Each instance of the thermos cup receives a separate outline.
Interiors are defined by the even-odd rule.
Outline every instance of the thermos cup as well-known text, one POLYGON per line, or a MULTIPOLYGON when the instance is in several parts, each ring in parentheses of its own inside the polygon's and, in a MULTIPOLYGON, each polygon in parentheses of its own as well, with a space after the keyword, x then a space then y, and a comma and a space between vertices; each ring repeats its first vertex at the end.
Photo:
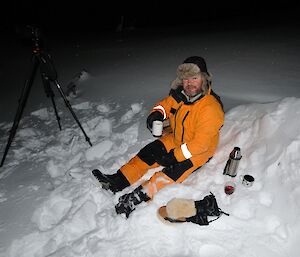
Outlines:
POLYGON ((234 147, 234 148, 231 152, 229 156, 229 158, 224 169, 223 173, 224 175, 228 175, 232 177, 234 177, 237 175, 237 171, 239 163, 242 157, 240 148, 238 147, 234 147))

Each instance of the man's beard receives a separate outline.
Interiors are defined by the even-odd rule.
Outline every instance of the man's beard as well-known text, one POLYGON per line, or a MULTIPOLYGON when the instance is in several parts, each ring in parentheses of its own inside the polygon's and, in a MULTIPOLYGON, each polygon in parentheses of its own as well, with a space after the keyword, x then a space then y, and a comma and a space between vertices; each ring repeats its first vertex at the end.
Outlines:
POLYGON ((188 90, 188 87, 185 91, 184 89, 185 94, 190 97, 193 97, 201 93, 202 92, 201 89, 195 90, 197 91, 192 90, 188 90))

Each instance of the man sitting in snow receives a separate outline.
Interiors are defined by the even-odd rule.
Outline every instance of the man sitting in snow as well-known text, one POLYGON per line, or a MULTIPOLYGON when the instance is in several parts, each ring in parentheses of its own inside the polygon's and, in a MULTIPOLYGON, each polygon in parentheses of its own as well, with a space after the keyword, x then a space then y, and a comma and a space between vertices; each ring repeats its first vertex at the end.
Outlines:
POLYGON ((150 143, 140 150, 137 155, 119 169, 115 174, 109 175, 105 175, 96 169, 91 171, 105 189, 110 190, 114 193, 120 191, 136 182, 150 169, 162 166, 162 170, 156 173, 148 180, 131 192, 120 197, 118 203, 115 207, 117 214, 125 214, 127 218, 138 203, 152 199, 157 192, 168 184, 176 183, 180 183, 186 179, 190 174, 208 161, 213 155, 216 149, 219 139, 219 131, 224 122, 224 114, 220 98, 211 90, 211 77, 207 70, 206 62, 202 57, 196 56, 191 56, 185 60, 177 69, 177 77, 171 84, 170 94, 165 98, 156 104, 147 118, 147 126, 151 131, 153 122, 157 120, 162 121, 169 119, 171 132, 150 143))

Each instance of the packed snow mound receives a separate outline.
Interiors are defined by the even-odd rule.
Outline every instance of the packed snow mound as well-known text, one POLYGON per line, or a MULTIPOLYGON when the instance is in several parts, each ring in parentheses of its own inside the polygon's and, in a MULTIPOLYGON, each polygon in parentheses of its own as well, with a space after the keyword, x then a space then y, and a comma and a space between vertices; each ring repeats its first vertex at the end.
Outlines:
MULTIPOLYGON (((133 189, 135 185, 115 195, 101 189, 93 180, 90 174, 92 169, 99 168, 107 173, 112 173, 128 160, 142 147, 154 139, 148 134, 141 133, 145 128, 145 121, 147 113, 142 103, 133 103, 130 107, 111 103, 85 103, 76 105, 76 110, 83 125, 93 144, 90 149, 72 118, 62 117, 62 121, 67 121, 62 131, 53 133, 57 123, 50 110, 42 109, 23 119, 16 137, 14 146, 9 153, 6 167, 2 173, 2 178, 12 176, 14 167, 28 161, 36 162, 40 165, 45 165, 45 170, 52 181, 53 187, 47 198, 34 211, 32 217, 32 231, 26 235, 15 238, 3 256, 12 257, 45 256, 66 256, 70 257, 95 256, 165 256, 246 257, 250 256, 271 257, 296 257, 296 253, 289 252, 292 244, 296 245, 300 224, 300 98, 285 98, 279 101, 265 104, 254 104, 238 106, 225 114, 225 123, 221 130, 220 143, 214 158, 181 184, 171 185, 158 192, 152 202, 140 204, 128 219, 115 213, 114 207, 120 195, 133 189), (156 215, 157 209, 175 197, 199 200, 211 191, 215 195, 220 208, 231 215, 223 216, 206 227, 188 223, 169 226, 161 222, 156 215), (233 178, 222 175, 230 151, 236 146, 241 147, 242 155, 237 176, 233 178), (254 185, 249 188, 242 186, 240 175, 249 174, 255 177, 254 185), (224 183, 232 179, 237 185, 236 191, 231 195, 224 194, 224 183)), ((1 134, 9 129, 10 124, 0 123, 1 134)), ((7 201, 8 197, 4 192, 0 192, 0 201, 7 201)), ((6 138, 1 137, 1 144, 4 145, 6 138)), ((153 170, 142 179, 148 178, 153 170)))

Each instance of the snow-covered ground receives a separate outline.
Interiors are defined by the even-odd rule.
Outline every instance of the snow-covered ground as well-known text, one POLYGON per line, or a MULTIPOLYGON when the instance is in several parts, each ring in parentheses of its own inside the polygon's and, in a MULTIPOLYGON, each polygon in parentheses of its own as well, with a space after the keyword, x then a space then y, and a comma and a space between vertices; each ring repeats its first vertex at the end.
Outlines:
MULTIPOLYGON (((77 95, 71 95, 69 99, 78 118, 94 146, 89 146, 76 123, 60 97, 55 97, 63 129, 59 131, 51 102, 45 97, 38 78, 30 96, 28 105, 4 164, 0 169, 0 255, 4 257, 61 256, 153 256, 258 257, 295 257, 299 255, 300 217, 300 63, 299 59, 300 39, 296 26, 269 28, 204 32, 196 28, 187 31, 183 28, 160 31, 134 31, 128 34, 105 38, 96 35, 86 38, 81 37, 49 41, 61 84, 65 88, 75 75, 77 95), (202 55, 207 59, 208 69, 213 75, 213 88, 223 99, 226 111, 225 123, 221 131, 221 140, 214 158, 207 164, 181 184, 169 186, 158 192, 151 203, 139 205, 128 219, 116 214, 114 208, 119 196, 133 189, 136 185, 115 195, 101 189, 91 178, 90 171, 97 167, 111 174, 154 138, 145 127, 146 117, 152 105, 168 93, 170 81, 174 78, 177 65, 190 55, 202 55), (191 223, 166 225, 157 218, 156 210, 174 197, 200 200, 210 192, 214 192, 220 208, 229 213, 207 226, 199 226, 191 223), (240 163, 237 177, 233 178, 222 175, 230 151, 236 146, 240 146, 243 156, 240 163), (256 177, 252 188, 242 186, 240 176, 248 173, 256 177), (224 193, 224 183, 232 179, 237 185, 236 191, 229 196, 224 193)), ((28 57, 18 48, 19 55, 13 55, 0 74, 4 82, 1 98, 0 140, 3 153, 17 104, 17 95, 26 76, 28 57)), ((151 170, 144 179, 151 176, 151 170)), ((6 45, 11 43, 7 38, 6 45)))

